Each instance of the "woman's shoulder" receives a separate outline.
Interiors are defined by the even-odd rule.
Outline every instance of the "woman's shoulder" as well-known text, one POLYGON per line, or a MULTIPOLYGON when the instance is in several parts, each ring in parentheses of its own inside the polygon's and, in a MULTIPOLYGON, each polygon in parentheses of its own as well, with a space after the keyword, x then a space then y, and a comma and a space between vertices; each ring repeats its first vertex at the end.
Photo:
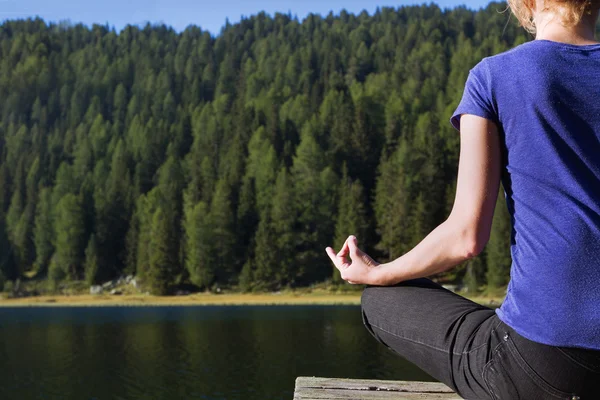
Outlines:
POLYGON ((591 55, 600 59, 600 44, 584 45, 577 45, 546 40, 532 40, 518 45, 510 49, 494 55, 483 58, 475 68, 486 68, 499 69, 504 71, 516 68, 522 68, 526 64, 546 64, 550 62, 552 65, 556 65, 557 58, 556 56, 559 52, 563 55, 560 59, 564 61, 582 56, 587 57, 591 55))
POLYGON ((504 82, 515 74, 522 75, 528 75, 531 71, 535 71, 542 67, 547 66, 556 55, 554 51, 552 44, 546 43, 539 41, 529 41, 497 54, 485 57, 472 68, 471 73, 475 75, 480 79, 489 82, 495 81, 491 77, 498 77, 501 79, 497 83, 504 82))
POLYGON ((474 68, 485 68, 491 66, 500 65, 504 65, 508 63, 514 62, 524 57, 528 57, 531 53, 536 45, 533 41, 529 41, 518 45, 512 48, 496 54, 489 56, 483 58, 474 68))

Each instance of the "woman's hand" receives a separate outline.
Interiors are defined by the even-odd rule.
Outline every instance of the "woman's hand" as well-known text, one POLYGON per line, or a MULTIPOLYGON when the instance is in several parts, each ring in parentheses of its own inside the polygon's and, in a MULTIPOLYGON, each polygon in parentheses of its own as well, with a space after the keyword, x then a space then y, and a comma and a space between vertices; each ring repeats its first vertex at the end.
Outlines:
POLYGON ((346 241, 337 255, 331 247, 327 247, 326 251, 332 261, 341 274, 342 279, 351 284, 359 284, 380 285, 380 264, 375 261, 368 255, 358 248, 356 236, 350 236, 346 241))

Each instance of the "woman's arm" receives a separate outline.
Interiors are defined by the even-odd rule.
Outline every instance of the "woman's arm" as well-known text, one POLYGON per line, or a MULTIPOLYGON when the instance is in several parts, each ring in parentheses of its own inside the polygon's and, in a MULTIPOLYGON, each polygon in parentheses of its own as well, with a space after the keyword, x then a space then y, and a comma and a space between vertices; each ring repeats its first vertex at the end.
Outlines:
POLYGON ((495 206, 499 190, 501 167, 501 143, 497 127, 492 121, 473 115, 462 115, 461 120, 461 143, 456 195, 454 205, 449 217, 426 237, 413 249, 399 258, 387 264, 379 264, 358 248, 357 239, 351 235, 337 255, 330 246, 326 250, 332 261, 340 271, 343 279, 351 283, 387 286, 407 280, 430 276, 447 270, 477 255, 483 250, 489 239, 495 206))
POLYGON ((487 119, 472 115, 462 115, 460 123, 460 132, 461 138, 459 167, 455 200, 450 216, 410 251, 392 262, 380 265, 377 279, 380 285, 392 285, 406 280, 424 277, 445 271, 479 254, 488 242, 497 198, 499 191, 501 168, 501 142, 496 124, 487 119))

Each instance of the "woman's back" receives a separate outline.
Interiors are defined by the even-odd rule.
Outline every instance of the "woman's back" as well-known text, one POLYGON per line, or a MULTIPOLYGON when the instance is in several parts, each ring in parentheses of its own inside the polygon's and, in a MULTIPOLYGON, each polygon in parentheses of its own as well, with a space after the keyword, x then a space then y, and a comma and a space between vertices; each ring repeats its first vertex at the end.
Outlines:
POLYGON ((511 279, 506 300, 498 311, 500 318, 522 335, 538 342, 552 345, 600 349, 600 199, 600 103, 597 96, 600 92, 600 45, 579 46, 537 39, 512 50, 483 60, 471 71, 463 100, 456 111, 453 123, 458 124, 458 116, 463 113, 476 114, 497 121, 505 142, 503 182, 508 209, 513 223, 511 239, 511 279))
POLYGON ((496 121, 502 133, 505 145, 502 180, 513 225, 511 240, 511 277, 506 300, 498 311, 499 317, 523 336, 538 342, 551 345, 600 349, 600 198, 600 103, 597 97, 600 92, 600 45, 579 46, 544 40, 536 40, 499 55, 482 60, 471 72, 463 99, 456 112, 452 122, 458 126, 458 116, 464 113, 476 114, 496 121))

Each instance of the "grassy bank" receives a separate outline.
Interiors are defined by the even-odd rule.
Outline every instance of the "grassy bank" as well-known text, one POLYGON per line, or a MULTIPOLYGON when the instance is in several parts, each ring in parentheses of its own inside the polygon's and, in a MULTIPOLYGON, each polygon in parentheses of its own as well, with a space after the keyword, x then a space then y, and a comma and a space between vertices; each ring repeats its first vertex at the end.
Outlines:
POLYGON ((0 300, 0 307, 25 306, 188 306, 211 305, 341 305, 360 305, 360 294, 333 294, 329 293, 305 294, 266 294, 196 294, 184 296, 168 297, 163 297, 147 295, 127 295, 117 296, 105 295, 39 296, 22 298, 4 299, 0 300))
MULTIPOLYGON (((339 294, 326 291, 314 291, 308 292, 248 294, 237 293, 229 294, 213 294, 201 293, 184 296, 168 297, 163 297, 139 294, 128 294, 119 296, 109 295, 49 295, 18 298, 0 298, 0 307, 32 307, 55 306, 77 307, 104 306, 188 306, 221 305, 360 305, 360 292, 343 293, 339 294)), ((496 306, 502 302, 502 296, 478 296, 471 299, 481 304, 496 306)))

